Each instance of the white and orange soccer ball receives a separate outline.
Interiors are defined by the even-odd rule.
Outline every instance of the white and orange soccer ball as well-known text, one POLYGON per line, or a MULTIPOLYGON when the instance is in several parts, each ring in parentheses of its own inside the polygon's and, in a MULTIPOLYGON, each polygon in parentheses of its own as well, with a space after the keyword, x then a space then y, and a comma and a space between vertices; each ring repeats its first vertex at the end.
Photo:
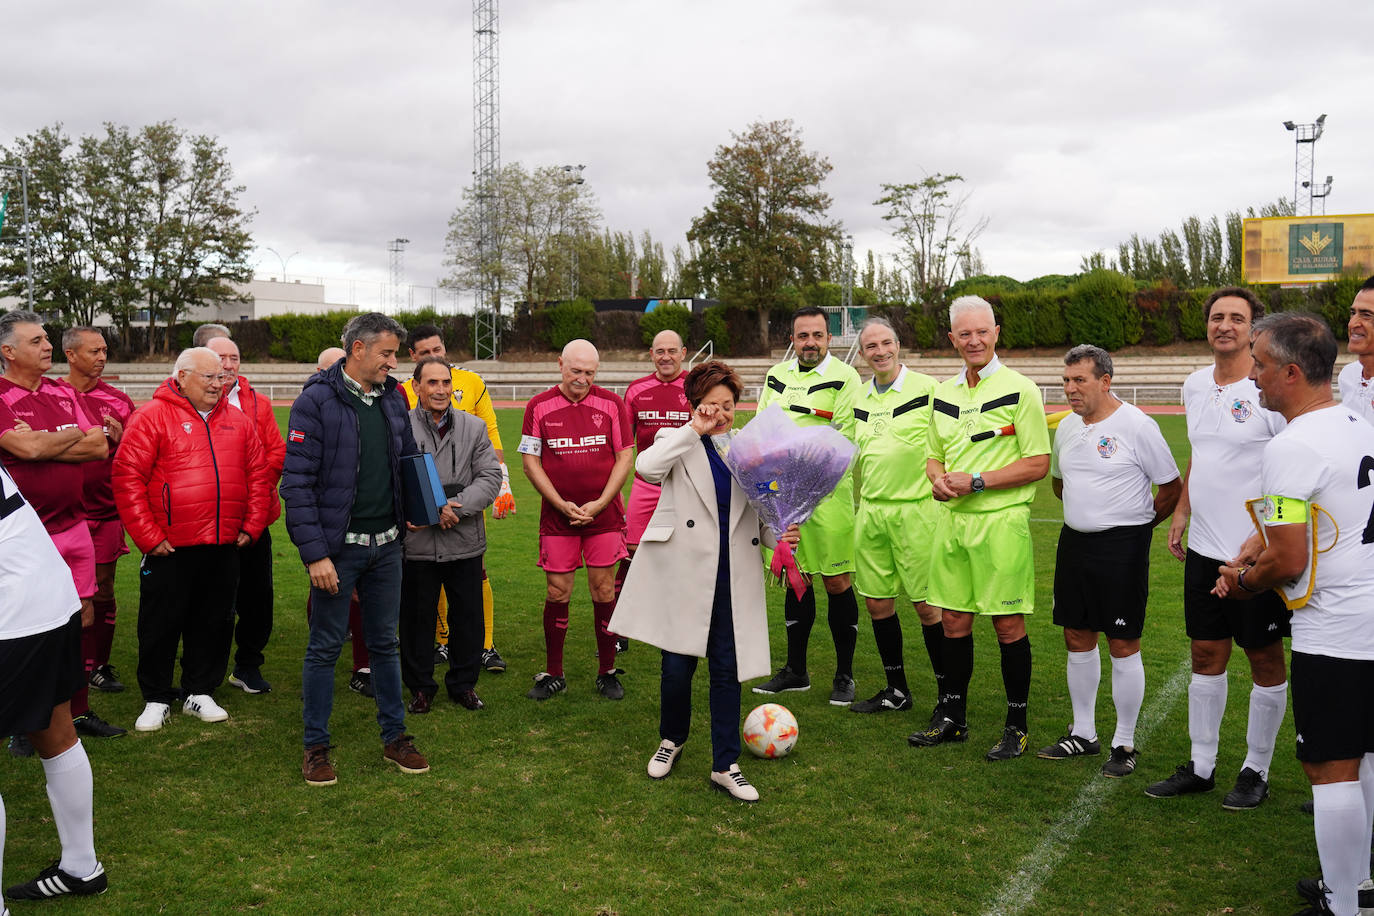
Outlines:
POLYGON ((755 708, 746 716, 742 732, 745 745, 751 753, 760 758, 779 758, 787 755, 795 745, 799 734, 798 724, 794 716, 787 708, 775 703, 765 703, 755 708))

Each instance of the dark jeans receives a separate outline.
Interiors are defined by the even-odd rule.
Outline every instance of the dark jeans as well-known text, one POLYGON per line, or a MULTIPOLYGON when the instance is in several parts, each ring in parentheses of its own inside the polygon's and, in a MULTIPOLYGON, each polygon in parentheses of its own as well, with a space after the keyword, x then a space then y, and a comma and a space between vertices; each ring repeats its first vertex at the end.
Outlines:
POLYGON ((239 550, 239 576, 234 605, 236 614, 235 635, 235 666, 243 668, 260 668, 264 662, 264 652, 273 629, 273 562, 270 530, 265 530, 257 541, 239 550))
MULTIPOLYGON (((731 606, 726 592, 718 588, 713 606, 706 654, 709 676, 710 724, 714 771, 724 771, 737 762, 741 751, 740 728, 741 685, 738 679, 731 606)), ((664 651, 662 655, 660 737, 681 745, 688 737, 691 717, 691 683, 698 661, 697 657, 664 651)))
POLYGON ((406 688, 432 696, 438 691, 434 676, 434 650, 438 600, 441 586, 448 598, 449 668, 445 676, 445 687, 451 697, 475 686, 478 678, 484 633, 482 591, 482 556, 452 561, 436 562, 405 560, 403 568, 400 631, 402 677, 406 688))
POLYGON ((144 701, 172 704, 178 699, 172 681, 178 645, 182 645, 181 685, 187 694, 212 695, 223 681, 227 668, 233 629, 232 603, 239 562, 238 549, 232 545, 181 546, 165 557, 144 555, 140 569, 140 600, 137 629, 139 647, 137 677, 144 701))
POLYGON ((397 632, 401 579, 402 545, 395 541, 378 547, 347 544, 332 558, 339 581, 335 595, 312 586, 310 630, 303 667, 304 741, 306 747, 330 744, 328 725, 333 703, 334 671, 347 631, 352 592, 356 589, 362 608, 363 635, 369 651, 378 722, 383 742, 393 741, 404 733, 404 706, 402 701, 397 632))

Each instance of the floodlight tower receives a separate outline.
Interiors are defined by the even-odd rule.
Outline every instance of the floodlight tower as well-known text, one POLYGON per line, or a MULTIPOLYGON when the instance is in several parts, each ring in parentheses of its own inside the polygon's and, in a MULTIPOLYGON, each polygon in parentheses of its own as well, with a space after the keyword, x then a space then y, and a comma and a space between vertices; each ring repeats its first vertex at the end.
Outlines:
POLYGON ((390 278, 393 308, 398 311, 404 309, 406 305, 401 291, 404 280, 404 247, 410 243, 409 239, 397 237, 388 243, 388 249, 390 253, 390 278))
POLYGON ((1324 132, 1324 123, 1327 116, 1323 113, 1312 123, 1299 124, 1290 120, 1283 122, 1284 128, 1295 133, 1295 144, 1294 215, 1302 215, 1299 199, 1300 190, 1307 190, 1306 215, 1313 215, 1313 194, 1311 193, 1314 169, 1315 145, 1324 132))
POLYGON ((474 0, 474 81, 473 85, 474 151, 473 174, 478 227, 478 273, 474 320, 474 358, 479 359, 494 359, 499 353, 501 270, 499 203, 500 137, 498 62, 498 0, 474 0))
POLYGON ((1321 199, 1322 216, 1326 214, 1326 206, 1325 199, 1330 193, 1333 182, 1333 176, 1327 175, 1321 190, 1319 191, 1311 187, 1309 182, 1303 182, 1303 186, 1309 189, 1309 196, 1313 199, 1321 199))

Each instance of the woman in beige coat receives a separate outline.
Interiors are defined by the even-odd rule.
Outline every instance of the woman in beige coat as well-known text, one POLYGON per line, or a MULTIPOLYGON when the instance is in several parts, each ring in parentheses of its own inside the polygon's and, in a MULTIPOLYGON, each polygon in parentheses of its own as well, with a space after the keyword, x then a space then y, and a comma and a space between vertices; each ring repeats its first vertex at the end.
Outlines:
MULTIPOLYGON (((691 710, 690 687, 699 657, 706 657, 710 678, 710 713, 713 760, 711 786, 743 801, 757 801, 758 792, 739 771, 741 681, 771 673, 760 544, 772 547, 775 541, 722 461, 742 387, 738 375, 721 361, 710 361, 690 371, 683 387, 692 411, 689 425, 659 432, 653 445, 638 456, 635 469, 645 480, 663 485, 658 505, 644 533, 609 627, 612 632, 662 648, 660 745, 648 764, 648 775, 659 780, 670 774, 688 736, 691 710)), ((782 536, 795 544, 798 534, 793 526, 782 536)))

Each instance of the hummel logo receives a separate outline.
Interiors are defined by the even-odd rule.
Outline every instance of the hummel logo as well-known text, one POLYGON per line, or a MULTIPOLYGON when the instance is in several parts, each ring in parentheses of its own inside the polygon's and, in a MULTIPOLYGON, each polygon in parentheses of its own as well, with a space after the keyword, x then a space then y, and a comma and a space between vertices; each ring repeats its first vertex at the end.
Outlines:
POLYGON ((1269 631, 1274 631, 1278 629, 1276 622, 1271 622, 1266 629, 1269 631))
POLYGON ((1302 734, 1298 733, 1296 736, 1296 741, 1300 744, 1304 743, 1304 739, 1302 734))
POLYGON ((1126 626, 1126 620, 1123 618, 1118 618, 1114 621, 1114 625, 1121 627, 1126 626))

